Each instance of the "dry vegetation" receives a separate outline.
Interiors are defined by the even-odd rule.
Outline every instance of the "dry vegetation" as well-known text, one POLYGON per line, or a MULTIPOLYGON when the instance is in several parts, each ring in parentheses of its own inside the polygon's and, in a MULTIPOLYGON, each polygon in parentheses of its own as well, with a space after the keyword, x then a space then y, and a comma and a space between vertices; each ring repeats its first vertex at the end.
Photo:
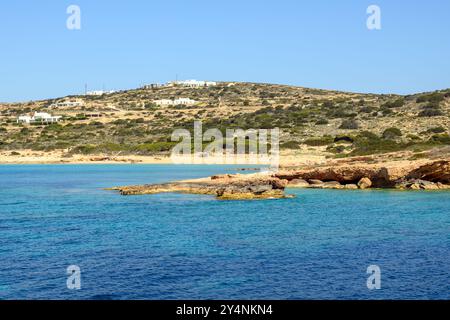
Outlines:
POLYGON ((331 157, 346 157, 402 151, 409 151, 417 158, 425 151, 442 148, 450 144, 449 128, 450 120, 450 90, 404 96, 347 93, 278 85, 246 83, 221 83, 216 87, 198 88, 164 87, 160 88, 129 90, 101 96, 72 96, 58 99, 11 104, 0 104, 0 151, 19 155, 24 149, 38 152, 61 151, 68 157, 75 154, 117 154, 152 155, 168 153, 173 145, 169 137, 175 128, 186 128, 192 130, 194 120, 203 120, 205 130, 212 127, 224 130, 228 128, 268 128, 279 127, 282 131, 281 149, 299 150, 303 148, 316 149, 331 157), (44 111, 64 117, 61 123, 49 125, 25 125, 16 123, 16 116, 33 111, 44 111), (172 99, 183 96, 200 101, 197 105, 189 107, 184 106, 158 107, 152 101, 159 99, 172 99), (75 100, 83 101, 85 106, 72 108, 50 107, 55 102, 75 100), (89 117, 94 113, 99 113, 102 117, 95 118, 89 117))

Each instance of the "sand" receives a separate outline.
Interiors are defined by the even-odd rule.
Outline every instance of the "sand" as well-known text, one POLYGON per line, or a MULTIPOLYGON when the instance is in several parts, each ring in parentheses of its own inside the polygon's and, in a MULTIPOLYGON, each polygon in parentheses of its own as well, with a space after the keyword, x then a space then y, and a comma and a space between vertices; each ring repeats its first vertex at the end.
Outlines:
MULTIPOLYGON (((14 151, 4 151, 0 152, 0 164, 84 164, 88 163, 93 164, 124 163, 157 164, 174 164, 173 160, 168 156, 151 156, 129 155, 119 155, 113 156, 104 154, 88 155, 79 155, 67 156, 67 151, 51 151, 18 150, 14 151)), ((312 165, 323 164, 326 162, 326 158, 322 150, 316 149, 312 150, 282 151, 279 161, 280 166, 300 165, 312 165)), ((249 165, 268 164, 266 163, 251 162, 248 158, 237 158, 233 162, 236 164, 249 165)), ((208 158, 199 164, 223 164, 223 159, 208 158)))

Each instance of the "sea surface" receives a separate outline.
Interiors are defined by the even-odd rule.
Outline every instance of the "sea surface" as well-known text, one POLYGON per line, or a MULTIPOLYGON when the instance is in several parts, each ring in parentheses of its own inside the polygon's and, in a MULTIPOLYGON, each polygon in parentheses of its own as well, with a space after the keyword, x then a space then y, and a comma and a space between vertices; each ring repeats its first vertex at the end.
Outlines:
POLYGON ((281 200, 244 201, 219 201, 210 196, 171 194, 136 196, 123 196, 103 188, 121 185, 163 182, 222 173, 236 173, 237 166, 106 165, 2 165, 0 169, 0 299, 384 299, 450 299, 450 192, 355 191, 333 190, 287 190, 297 198, 281 200), (72 290, 67 287, 67 268, 75 264, 81 269, 81 290, 72 290), (367 286, 367 267, 377 265, 381 271, 381 289, 369 290, 367 286))

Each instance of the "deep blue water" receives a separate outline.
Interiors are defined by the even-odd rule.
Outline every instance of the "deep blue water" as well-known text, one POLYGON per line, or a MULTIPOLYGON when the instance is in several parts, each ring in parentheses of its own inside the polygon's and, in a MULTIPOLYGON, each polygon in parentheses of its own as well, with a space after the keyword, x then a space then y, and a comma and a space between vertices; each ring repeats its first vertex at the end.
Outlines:
POLYGON ((289 190, 297 198, 281 200, 221 202, 209 196, 169 194, 125 197, 101 188, 120 185, 161 182, 235 171, 235 167, 213 166, 115 165, 20 165, 14 166, 0 166, 0 299, 382 299, 450 299, 450 192, 356 191, 324 190, 289 190), (66 267, 75 264, 81 267, 81 290, 69 290, 66 286, 66 267), (374 264, 381 268, 381 290, 367 290, 367 267, 374 264))

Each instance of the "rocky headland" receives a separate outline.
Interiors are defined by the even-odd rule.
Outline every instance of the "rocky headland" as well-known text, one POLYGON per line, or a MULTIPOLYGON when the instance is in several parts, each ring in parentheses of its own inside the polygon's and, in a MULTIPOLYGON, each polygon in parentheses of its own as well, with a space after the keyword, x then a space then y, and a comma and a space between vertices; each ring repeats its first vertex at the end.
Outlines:
POLYGON ((110 190, 117 190, 123 195, 139 195, 148 194, 167 193, 171 192, 178 193, 201 194, 212 195, 221 200, 239 200, 262 199, 278 199, 288 197, 284 192, 288 182, 273 176, 258 173, 249 175, 219 175, 200 179, 149 185, 128 186, 111 188, 110 190))
POLYGON ((421 160, 417 161, 394 161, 390 163, 357 163, 342 165, 335 164, 309 168, 297 169, 287 169, 274 173, 236 174, 218 175, 206 178, 158 184, 116 187, 109 189, 118 191, 123 195, 138 195, 176 192, 180 193, 215 195, 217 199, 226 200, 277 199, 291 197, 285 193, 285 188, 309 188, 332 189, 345 189, 349 190, 379 188, 389 188, 403 190, 450 190, 450 160, 444 160, 433 161, 421 160))

